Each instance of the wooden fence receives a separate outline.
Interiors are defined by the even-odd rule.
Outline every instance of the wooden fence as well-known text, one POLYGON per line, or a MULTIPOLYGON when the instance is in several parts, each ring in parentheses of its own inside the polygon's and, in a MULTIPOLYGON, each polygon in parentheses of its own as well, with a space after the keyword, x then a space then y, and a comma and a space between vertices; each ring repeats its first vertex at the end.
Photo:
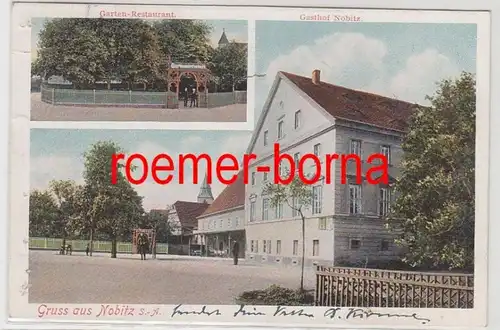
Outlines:
POLYGON ((316 275, 315 306, 355 307, 382 307, 405 308, 473 308, 474 296, 474 282, 473 275, 467 274, 433 273, 396 271, 356 268, 346 268, 317 266, 316 275))

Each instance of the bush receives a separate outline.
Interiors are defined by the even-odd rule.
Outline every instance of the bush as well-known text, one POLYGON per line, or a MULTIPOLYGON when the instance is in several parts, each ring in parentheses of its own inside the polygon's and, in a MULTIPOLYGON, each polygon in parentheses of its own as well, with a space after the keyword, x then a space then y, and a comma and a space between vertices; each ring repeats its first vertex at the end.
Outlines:
POLYGON ((244 291, 236 300, 237 304, 244 305, 256 305, 289 306, 305 306, 314 304, 314 295, 309 291, 297 289, 295 290, 278 286, 279 285, 272 285, 266 289, 260 290, 244 291))

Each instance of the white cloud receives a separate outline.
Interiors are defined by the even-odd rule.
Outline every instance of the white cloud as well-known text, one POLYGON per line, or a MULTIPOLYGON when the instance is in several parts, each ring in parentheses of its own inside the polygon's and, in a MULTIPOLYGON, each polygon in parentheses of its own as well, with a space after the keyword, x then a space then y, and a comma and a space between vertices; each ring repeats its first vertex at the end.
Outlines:
POLYGON ((433 49, 428 49, 421 53, 413 55, 407 59, 404 67, 393 76, 388 76, 389 69, 386 57, 389 46, 380 40, 366 36, 360 33, 337 33, 317 39, 311 46, 299 46, 288 54, 280 56, 270 63, 266 71, 266 85, 269 87, 278 71, 285 71, 309 77, 314 69, 321 69, 321 80, 351 88, 363 90, 412 102, 425 103, 425 96, 434 93, 438 81, 458 75, 459 71, 457 65, 444 55, 433 49))
POLYGON ((389 92, 391 92, 400 99, 412 102, 418 102, 422 103, 422 100, 425 95, 433 95, 436 88, 436 82, 459 75, 460 71, 456 65, 447 57, 433 49, 429 49, 421 53, 411 56, 406 62, 406 66, 393 77, 391 79, 388 86, 389 92))
POLYGON ((387 53, 387 47, 382 41, 372 38, 367 37, 359 33, 337 33, 317 39, 311 46, 300 46, 288 54, 280 56, 270 63, 266 71, 266 77, 269 84, 273 81, 276 74, 279 70, 306 76, 310 76, 313 70, 317 69, 321 70, 321 79, 333 83, 338 83, 341 77, 345 80, 363 79, 376 77, 383 73, 383 60, 387 53))
POLYGON ((31 158, 30 167, 30 189, 47 189, 48 185, 51 180, 73 180, 79 183, 83 182, 82 174, 83 172, 83 163, 74 158, 63 156, 40 156, 31 158))

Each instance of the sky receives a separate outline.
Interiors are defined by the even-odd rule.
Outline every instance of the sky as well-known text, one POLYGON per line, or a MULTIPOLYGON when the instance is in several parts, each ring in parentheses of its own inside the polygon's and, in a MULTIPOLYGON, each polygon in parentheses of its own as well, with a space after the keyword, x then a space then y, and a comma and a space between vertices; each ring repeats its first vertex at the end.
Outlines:
MULTIPOLYGON (((321 69, 321 80, 348 87, 373 92, 403 100, 425 104, 425 95, 434 93, 437 80, 456 76, 463 70, 474 73, 476 65, 476 25, 450 24, 342 23, 281 22, 259 21, 256 25, 256 73, 266 73, 265 77, 256 81, 256 119, 260 113, 277 70, 309 76, 314 69, 321 69)), ((83 170, 82 154, 93 143, 99 140, 114 140, 130 152, 143 153, 150 161, 156 154, 165 153, 175 156, 180 153, 198 153, 206 152, 214 157, 227 152, 242 155, 251 139, 251 131, 220 131, 124 130, 66 130, 34 129, 31 133, 31 159, 30 170, 32 189, 45 189, 50 179, 72 179, 81 183, 83 170)), ((178 200, 195 201, 200 185, 186 184, 170 184, 164 187, 150 181, 135 188, 144 198, 145 209, 164 208, 178 200)), ((246 37, 246 26, 226 24, 218 20, 213 40, 217 41, 224 26, 229 38, 246 37)), ((213 182, 212 187, 215 198, 222 190, 223 184, 213 182)))
POLYGON ((289 22, 256 21, 256 70, 258 74, 266 74, 265 78, 258 79, 256 83, 256 112, 260 113, 277 71, 283 71, 310 77, 313 69, 321 69, 321 80, 350 88, 358 89, 425 105, 425 96, 434 93, 436 82, 449 77, 456 77, 462 70, 475 73, 476 63, 476 24, 375 23, 289 22))
MULTIPOLYGON (((247 21, 241 20, 203 20, 213 27, 210 38, 212 46, 216 46, 224 29, 229 40, 234 40, 240 42, 247 42, 248 38, 248 34, 247 21)), ((32 54, 31 52, 32 59, 36 58, 36 52, 39 34, 43 27, 46 21, 51 20, 47 18, 33 18, 32 21, 31 40, 32 54)))

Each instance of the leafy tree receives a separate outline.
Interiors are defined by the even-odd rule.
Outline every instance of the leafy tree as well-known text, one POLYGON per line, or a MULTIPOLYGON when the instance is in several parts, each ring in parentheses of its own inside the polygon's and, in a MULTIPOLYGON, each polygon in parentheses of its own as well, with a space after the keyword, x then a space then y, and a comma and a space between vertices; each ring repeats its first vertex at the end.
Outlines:
POLYGON ((77 206, 77 202, 79 186, 73 180, 54 180, 49 183, 50 191, 54 197, 55 203, 57 207, 57 217, 55 223, 55 234, 58 236, 63 238, 63 246, 66 246, 66 239, 73 236, 75 232, 75 228, 73 224, 73 221, 78 211, 77 206))
POLYGON ((54 234, 54 226, 57 222, 59 217, 58 208, 54 196, 48 191, 43 191, 35 190, 30 193, 29 210, 29 235, 32 237, 52 237, 54 234))
POLYGON ((228 44, 214 50, 213 54, 209 63, 208 67, 214 76, 215 75, 218 79, 220 84, 228 86, 234 91, 236 86, 246 81, 247 77, 247 45, 245 44, 237 43, 233 41, 228 44))
MULTIPOLYGON (((111 178, 112 156, 122 152, 121 148, 116 144, 110 141, 100 141, 91 146, 84 156, 84 161, 85 169, 84 174, 86 199, 90 202, 92 206, 87 214, 87 226, 90 230, 91 240, 92 243, 94 231, 99 231, 107 234, 112 242, 111 258, 116 258, 117 250, 117 239, 126 236, 133 228, 137 226, 144 213, 142 205, 142 198, 137 193, 126 179, 121 171, 117 171, 117 184, 112 184, 111 178)), ((118 163, 118 169, 121 169, 124 165, 118 163)))
POLYGON ((96 30, 89 29, 84 24, 86 19, 76 18, 65 18, 61 19, 56 19, 46 22, 43 29, 39 32, 38 53, 36 64, 37 71, 41 73, 44 79, 54 75, 59 75, 74 83, 75 87, 86 87, 94 84, 97 79, 106 75, 106 68, 110 55, 108 51, 98 35, 96 30))
POLYGON ((414 114, 409 127, 409 131, 402 144, 404 155, 402 166, 402 175, 397 181, 395 188, 399 196, 392 208, 392 214, 389 219, 389 224, 392 228, 401 226, 402 234, 398 242, 409 250, 405 261, 414 266, 429 266, 467 269, 473 267, 474 256, 475 186, 475 118, 476 100, 474 75, 463 72, 459 79, 442 81, 435 95, 429 98, 432 107, 420 107, 414 114))
POLYGON ((158 34, 160 40, 162 51, 165 56, 170 56, 174 62, 185 63, 204 63, 208 61, 213 50, 210 44, 210 34, 212 31, 212 27, 204 22, 196 20, 159 20, 154 23, 154 27, 158 34))
MULTIPOLYGON (((312 202, 312 190, 310 186, 302 182, 298 175, 295 175, 292 182, 289 184, 274 184, 273 182, 269 182, 264 186, 262 194, 269 196, 271 207, 275 208, 281 205, 285 204, 300 215, 301 219, 302 252, 301 255, 301 269, 300 290, 304 291, 304 278, 305 256, 305 218, 304 211, 310 207, 312 202)), ((283 169, 282 178, 286 178, 290 175, 287 170, 283 169)))

